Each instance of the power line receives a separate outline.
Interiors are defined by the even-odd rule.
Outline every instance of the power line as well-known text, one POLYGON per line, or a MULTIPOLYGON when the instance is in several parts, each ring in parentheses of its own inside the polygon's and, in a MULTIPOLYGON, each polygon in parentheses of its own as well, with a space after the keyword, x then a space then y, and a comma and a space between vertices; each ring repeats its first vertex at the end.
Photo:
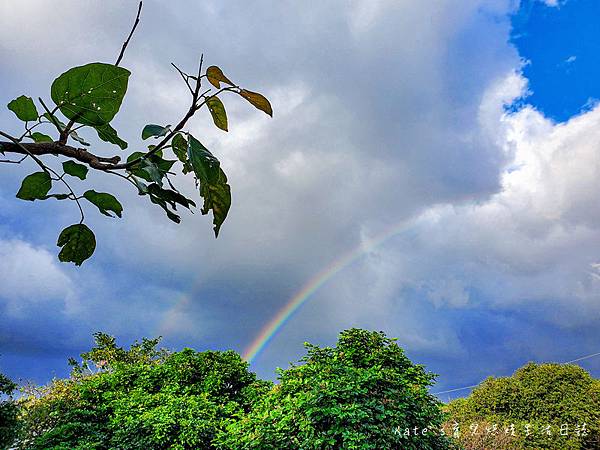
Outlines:
MULTIPOLYGON (((433 393, 431 394, 435 395, 439 395, 474 388, 480 385, 480 384, 484 382, 482 380, 480 383, 473 385, 462 387, 452 389, 433 393)), ((569 364, 580 361, 588 359, 600 355, 600 352, 599 352, 587 355, 568 361, 559 364, 569 364)))
POLYGON ((600 355, 600 351, 596 353, 592 354, 581 357, 570 361, 565 362, 562 364, 568 364, 579 361, 591 358, 592 357, 600 355))

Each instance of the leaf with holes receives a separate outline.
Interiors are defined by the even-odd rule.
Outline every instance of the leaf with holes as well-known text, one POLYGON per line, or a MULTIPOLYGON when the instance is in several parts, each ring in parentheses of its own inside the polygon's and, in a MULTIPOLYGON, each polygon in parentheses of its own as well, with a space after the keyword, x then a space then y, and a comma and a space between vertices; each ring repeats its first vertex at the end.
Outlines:
POLYGON ((9 110, 13 111, 18 118, 23 121, 36 121, 38 118, 38 113, 34 103, 32 99, 23 95, 10 102, 7 106, 9 110))
POLYGON ((188 158, 187 151, 188 142, 180 133, 176 134, 171 143, 173 151, 179 160, 183 165, 183 174, 187 174, 193 170, 188 158))
POLYGON ((46 172, 37 172, 27 176, 22 182, 22 184, 16 196, 19 199, 31 201, 45 199, 52 186, 51 176, 46 172))
POLYGON ((190 135, 188 145, 188 156, 193 168, 195 174, 200 184, 200 194, 204 200, 202 214, 207 214, 209 210, 213 210, 213 220, 215 236, 218 237, 219 230, 227 215, 231 204, 231 196, 230 187, 227 183, 227 177, 220 167, 220 162, 197 139, 190 135))
POLYGON ((82 180, 85 180, 88 172, 88 168, 84 165, 76 163, 73 161, 65 161, 62 165, 65 173, 72 176, 76 177, 82 180))
POLYGON ((114 217, 109 212, 114 212, 119 218, 122 217, 123 208, 119 201, 112 195, 107 193, 97 192, 93 190, 89 190, 84 193, 83 197, 93 204, 98 208, 101 213, 109 217, 114 217))
POLYGON ((66 117, 78 123, 93 126, 101 126, 110 122, 118 112, 127 89, 130 72, 126 69, 109 64, 99 63, 91 63, 83 66, 75 67, 60 75, 53 83, 51 87, 51 98, 66 117))
POLYGON ((218 97, 212 96, 207 99, 206 103, 212 116, 214 122, 217 127, 225 131, 228 131, 227 115, 223 104, 218 97))
POLYGON ((93 232, 84 224, 75 224, 64 229, 58 237, 57 246, 62 247, 58 257, 61 262, 72 262, 79 266, 86 260, 93 255, 96 247, 96 241, 93 232))
POLYGON ((273 113, 271 105, 269 101, 262 95, 258 93, 243 89, 239 93, 239 95, 246 99, 250 103, 258 109, 264 112, 272 117, 273 113))
POLYGON ((234 87, 234 84, 225 76, 220 68, 216 66, 211 66, 207 68, 206 73, 207 78, 210 83, 217 88, 220 88, 220 82, 226 83, 234 87))
POLYGON ((201 183, 200 190, 200 194, 204 199, 203 209, 201 210, 202 214, 207 214, 211 209, 213 212, 213 220, 215 237, 217 238, 222 224, 226 218, 231 204, 231 194, 230 187, 227 183, 227 178, 222 169, 219 169, 219 176, 215 183, 201 183))

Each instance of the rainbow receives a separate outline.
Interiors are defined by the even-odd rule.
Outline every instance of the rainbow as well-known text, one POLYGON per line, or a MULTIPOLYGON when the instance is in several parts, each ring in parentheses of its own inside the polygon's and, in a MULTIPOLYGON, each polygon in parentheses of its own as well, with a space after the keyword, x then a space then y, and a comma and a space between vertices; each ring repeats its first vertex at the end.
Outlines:
POLYGON ((309 280, 277 313, 261 330, 252 342, 243 353, 243 358, 251 364, 273 339, 281 329, 301 307, 305 303, 310 299, 313 294, 317 291, 338 273, 365 254, 369 252, 390 238, 404 231, 408 227, 404 221, 399 224, 396 224, 372 238, 366 240, 353 249, 336 258, 332 263, 309 280))

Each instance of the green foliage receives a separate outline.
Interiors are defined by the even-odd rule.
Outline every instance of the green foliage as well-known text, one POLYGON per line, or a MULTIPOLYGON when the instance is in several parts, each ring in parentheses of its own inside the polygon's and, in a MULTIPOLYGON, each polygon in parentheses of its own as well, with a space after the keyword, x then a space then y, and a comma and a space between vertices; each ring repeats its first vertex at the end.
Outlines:
POLYGON ((16 439, 18 424, 17 415, 18 417, 18 410, 16 405, 11 396, 13 392, 16 389, 17 385, 0 372, 0 449, 8 448, 16 439))
POLYGON ((127 89, 130 72, 126 69, 114 65, 102 63, 92 63, 72 68, 62 74, 51 84, 51 97, 62 113, 69 119, 81 124, 88 125, 93 127, 106 125, 113 119, 119 110, 127 89))
POLYGON ((198 352, 188 349, 173 353, 157 349, 159 339, 145 339, 135 343, 128 349, 117 346, 114 337, 98 332, 95 336, 96 346, 90 351, 82 355, 82 363, 70 360, 73 370, 70 380, 56 380, 38 392, 24 398, 21 402, 24 432, 21 438, 21 448, 34 449, 186 449, 212 449, 215 436, 224 429, 230 419, 248 411, 255 400, 270 387, 270 383, 257 381, 255 375, 247 371, 247 364, 234 352, 198 352))
POLYGON ((53 142, 53 139, 49 136, 39 132, 34 132, 29 136, 34 142, 38 143, 45 142, 53 142))
POLYGON ((284 449, 291 448, 314 449, 440 449, 451 448, 449 440, 437 433, 444 420, 439 403, 427 390, 435 378, 421 366, 412 364, 397 344, 382 333, 351 329, 341 333, 336 347, 320 348, 306 343, 308 353, 301 364, 279 372, 279 383, 259 400, 250 413, 231 422, 225 433, 221 433, 218 441, 222 448, 241 449, 284 449), (433 431, 424 435, 404 437, 403 429, 416 427, 433 431))
MULTIPOLYGON (((463 430, 461 441, 469 450, 483 448, 477 445, 468 445, 473 440, 470 435, 469 427, 474 423, 498 424, 499 434, 507 427, 514 424, 516 437, 511 448, 526 449, 583 449, 600 448, 600 380, 593 379, 588 372, 576 365, 544 364, 529 363, 517 370, 513 376, 498 378, 490 377, 474 390, 469 397, 451 402, 447 408, 451 416, 451 421, 458 422, 463 430), (560 430, 563 425, 567 425, 562 436, 560 430), (529 434, 525 429, 529 423, 529 434), (585 424, 585 430, 581 427, 585 424)), ((480 428, 479 432, 486 432, 480 428)))
POLYGON ((88 168, 84 165, 76 163, 70 160, 63 163, 63 169, 66 174, 76 177, 82 180, 85 180, 88 172, 88 168))
POLYGON ((20 188, 16 195, 17 198, 24 200, 33 201, 37 199, 41 200, 45 199, 52 186, 51 178, 48 172, 37 172, 27 176, 23 180, 20 188))
POLYGON ((89 190, 84 193, 83 197, 96 206, 102 214, 107 215, 105 216, 114 217, 109 213, 112 212, 118 217, 122 217, 123 206, 119 202, 113 195, 106 193, 100 193, 93 190, 89 190))
POLYGON ((6 105, 26 124, 24 134, 16 137, 0 131, 1 135, 10 141, 0 143, 1 154, 13 152, 22 155, 21 159, 0 161, 6 163, 20 163, 29 158, 42 170, 25 178, 16 197, 27 201, 51 199, 76 201, 81 219, 78 225, 64 229, 59 238, 59 246, 64 246, 58 259, 80 265, 93 254, 96 244, 94 233, 83 225, 86 212, 83 199, 88 200, 104 214, 121 216, 122 205, 114 196, 89 189, 82 195, 74 191, 66 174, 87 181, 87 173, 90 169, 117 176, 133 185, 141 196, 148 196, 150 202, 162 208, 170 220, 179 224, 181 218, 177 210, 178 205, 190 210, 197 205, 178 191, 171 177, 179 176, 174 164, 182 162, 181 175, 192 174, 204 201, 201 211, 203 216, 212 210, 215 237, 217 237, 231 207, 231 189, 219 160, 194 138, 186 139, 188 122, 203 106, 208 109, 215 125, 226 132, 229 126, 226 111, 221 96, 226 93, 238 94, 259 109, 272 116, 272 109, 267 99, 260 94, 243 89, 235 84, 217 66, 210 66, 203 72, 203 57, 195 75, 188 75, 172 63, 185 83, 192 97, 191 106, 174 127, 151 124, 144 126, 141 135, 142 140, 156 137, 157 143, 148 147, 148 152, 134 151, 123 164, 119 155, 108 157, 92 152, 90 143, 84 133, 93 132, 102 140, 125 150, 130 145, 120 137, 111 122, 119 111, 126 93, 131 72, 119 65, 139 19, 141 5, 132 30, 123 47, 115 64, 96 62, 72 68, 59 75, 51 84, 50 95, 56 106, 52 109, 47 106, 42 98, 37 98, 44 114, 40 115, 32 98, 21 96, 6 105), (64 173, 58 173, 43 160, 49 155, 61 157, 64 173), (49 193, 54 182, 64 185, 67 193, 49 193), (53 127, 58 134, 55 138, 38 130, 43 127, 53 127), (172 152, 176 159, 169 159, 167 152, 172 152))
POLYGON ((156 137, 154 138, 166 136, 170 131, 170 126, 163 127, 159 125, 150 124, 146 125, 142 131, 142 139, 145 140, 151 137, 156 137))
POLYGON ((102 126, 98 126, 94 127, 100 139, 107 142, 117 145, 123 150, 127 149, 128 143, 119 137, 116 130, 109 124, 106 124, 102 126))
POLYGON ((14 100, 10 102, 7 106, 9 110, 13 111, 18 118, 23 121, 36 121, 38 118, 38 113, 32 98, 22 95, 14 100))
POLYGON ((227 215, 231 204, 231 196, 230 187, 227 183, 227 177, 220 167, 220 162, 196 139, 190 135, 187 148, 188 156, 192 168, 200 185, 200 194, 204 199, 202 214, 207 214, 211 209, 213 212, 213 220, 215 236, 218 236, 219 230, 227 215))
POLYGON ((60 261, 65 262, 72 262, 79 266, 94 253, 96 242, 94 233, 84 224, 74 224, 64 229, 59 236, 56 246, 63 247, 58 256, 60 261))

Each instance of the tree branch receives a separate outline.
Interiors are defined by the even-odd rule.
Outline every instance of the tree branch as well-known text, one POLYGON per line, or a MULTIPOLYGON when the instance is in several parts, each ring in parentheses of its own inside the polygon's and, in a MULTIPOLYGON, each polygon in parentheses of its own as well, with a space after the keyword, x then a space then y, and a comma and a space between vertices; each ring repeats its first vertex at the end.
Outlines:
POLYGON ((137 13, 135 21, 130 33, 127 38, 123 45, 120 53, 114 66, 118 66, 122 59, 127 46, 128 45, 130 40, 133 35, 138 24, 140 20, 140 16, 143 2, 141 1, 140 0, 137 13))
MULTIPOLYGON (((13 153, 28 155, 39 161, 37 156, 50 155, 61 155, 78 161, 86 164, 95 169, 106 171, 115 169, 121 159, 118 155, 111 158, 103 157, 93 154, 82 148, 77 148, 67 145, 62 145, 57 142, 26 143, 6 142, 0 142, 0 145, 3 151, 13 153)), ((4 133, 0 131, 0 135, 10 138, 4 133)))

